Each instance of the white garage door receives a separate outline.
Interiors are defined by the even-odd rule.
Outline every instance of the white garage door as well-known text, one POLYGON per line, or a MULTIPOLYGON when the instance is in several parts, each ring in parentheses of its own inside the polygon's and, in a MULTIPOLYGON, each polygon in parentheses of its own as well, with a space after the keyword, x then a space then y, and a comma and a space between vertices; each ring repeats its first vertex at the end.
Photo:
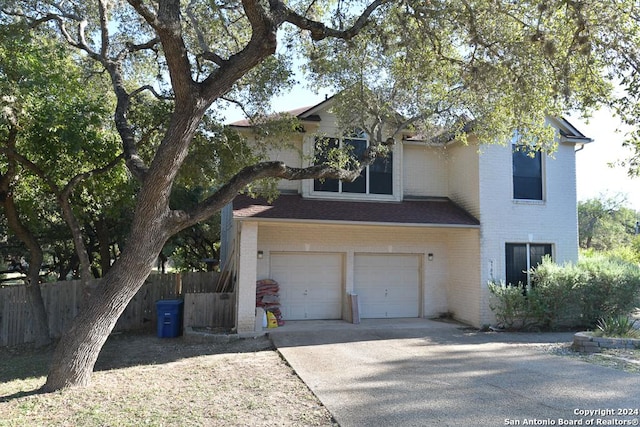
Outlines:
POLYGON ((370 254, 355 254, 354 288, 359 300, 360 318, 386 318, 419 317, 419 257, 414 255, 370 254))
POLYGON ((271 278, 280 284, 280 293, 281 311, 285 320, 323 319, 341 319, 342 296, 343 258, 341 254, 331 254, 287 253, 285 254, 272 254, 270 258, 271 266, 271 278))

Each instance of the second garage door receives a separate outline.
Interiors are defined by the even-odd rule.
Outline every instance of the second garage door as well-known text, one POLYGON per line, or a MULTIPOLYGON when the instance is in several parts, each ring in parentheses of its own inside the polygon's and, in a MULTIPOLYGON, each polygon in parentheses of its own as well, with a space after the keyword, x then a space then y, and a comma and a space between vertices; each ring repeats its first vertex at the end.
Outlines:
POLYGON ((419 259, 417 255, 367 254, 355 254, 354 290, 358 296, 361 318, 386 318, 419 317, 419 287, 420 279, 419 259))
POLYGON ((271 266, 271 278, 279 283, 281 309, 284 320, 338 319, 342 318, 342 300, 343 256, 339 254, 317 253, 283 253, 279 254, 271 254, 270 260, 271 266))

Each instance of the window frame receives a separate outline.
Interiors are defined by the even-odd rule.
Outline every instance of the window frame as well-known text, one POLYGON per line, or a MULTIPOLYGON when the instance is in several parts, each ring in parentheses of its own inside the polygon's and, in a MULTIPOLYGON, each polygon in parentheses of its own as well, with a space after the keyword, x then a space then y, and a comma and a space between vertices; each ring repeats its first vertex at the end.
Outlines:
MULTIPOLYGON (((312 195, 321 196, 331 195, 332 197, 347 198, 378 198, 386 200, 391 199, 395 200, 395 183, 397 179, 396 174, 397 167, 394 163, 395 156, 393 146, 385 158, 376 159, 373 165, 369 165, 363 169, 361 176, 351 183, 345 183, 341 180, 327 179, 322 182, 317 179, 311 180, 311 186, 310 190, 312 195), (389 192, 371 192, 372 188, 372 175, 376 172, 372 170, 379 161, 389 162, 391 171, 387 173, 390 179, 389 187, 389 192), (364 191, 345 191, 345 186, 348 188, 357 188, 359 181, 364 178, 364 191), (324 189, 321 187, 328 186, 333 187, 335 181, 337 181, 337 190, 324 189)), ((364 141, 365 145, 365 151, 370 145, 370 138, 364 131, 357 129, 350 134, 346 134, 341 137, 315 137, 313 140, 313 149, 315 153, 318 140, 321 138, 328 139, 330 144, 336 140, 339 148, 344 147, 345 142, 354 141, 360 142, 364 141)))
MULTIPOLYGON (((550 256, 552 260, 554 257, 554 245, 551 243, 539 243, 535 242, 519 243, 514 243, 510 242, 505 244, 505 284, 512 286, 519 286, 520 282, 524 286, 531 286, 532 250, 532 248, 542 248, 544 254, 540 257, 540 262, 536 262, 536 267, 546 255, 550 256), (509 263, 510 255, 510 248, 514 248, 516 247, 525 248, 526 262, 526 268, 521 271, 526 275, 526 283, 519 281, 515 283, 512 283, 509 276, 511 276, 510 270, 514 270, 517 266, 510 267, 509 263)), ((512 256, 511 258, 516 258, 516 256, 512 256)))
POLYGON ((512 182, 512 197, 514 201, 523 202, 544 202, 546 197, 545 192, 545 163, 543 153, 538 150, 534 150, 529 147, 513 142, 511 146, 512 182), (523 157, 528 157, 532 162, 537 160, 538 164, 534 167, 538 170, 537 176, 529 176, 525 174, 516 175, 516 160, 522 161, 523 157), (530 192, 530 188, 525 187, 521 182, 527 179, 531 180, 536 179, 536 192, 539 192, 539 198, 537 195, 534 197, 519 196, 520 193, 526 193, 530 192), (529 155, 531 152, 535 153, 534 158, 529 155), (519 179, 520 184, 517 184, 519 179))

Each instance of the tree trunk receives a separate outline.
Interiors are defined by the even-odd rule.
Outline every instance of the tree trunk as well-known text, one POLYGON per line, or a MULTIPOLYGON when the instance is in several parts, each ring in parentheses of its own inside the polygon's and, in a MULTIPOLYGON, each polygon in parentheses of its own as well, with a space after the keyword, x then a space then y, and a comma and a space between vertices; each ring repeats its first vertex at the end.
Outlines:
POLYGON ((95 221, 95 230, 98 243, 100 259, 100 263, 101 277, 103 277, 109 270, 111 266, 111 259, 110 240, 109 232, 106 221, 102 218, 100 218, 95 221))
POLYGON ((72 324, 71 328, 63 335, 55 350, 46 383, 42 390, 49 392, 72 386, 85 386, 89 384, 94 366, 101 349, 126 306, 147 279, 166 240, 165 235, 161 230, 147 230, 151 232, 142 233, 138 232, 133 234, 130 241, 120 257, 101 281, 99 286, 92 294, 72 324))
POLYGON ((61 213, 71 232, 76 252, 79 262, 79 271, 81 279, 85 288, 93 276, 91 272, 89 256, 83 238, 81 228, 77 220, 66 195, 58 196, 58 202, 61 208, 61 213))
POLYGON ((168 259, 162 252, 160 252, 158 260, 159 267, 161 268, 161 272, 162 274, 166 274, 166 263, 168 259))
MULTIPOLYGON (((164 174, 160 173, 148 176, 139 193, 130 234, 122 254, 89 297, 72 323, 59 342, 54 353, 46 383, 42 390, 49 392, 72 386, 85 386, 89 384, 95 363, 102 348, 118 319, 130 301, 146 280, 155 264, 159 254, 168 238, 178 230, 171 220, 168 201, 172 181, 179 164, 163 169, 164 174)), ((185 132, 173 139, 184 143, 184 139, 190 139, 192 135, 185 132)))
POLYGON ((51 343, 50 333, 48 321, 48 317, 41 292, 39 280, 40 267, 42 263, 42 252, 40 252, 40 260, 38 261, 37 257, 32 254, 29 267, 28 275, 25 281, 27 298, 33 317, 33 331, 35 340, 34 343, 36 347, 40 347, 45 346, 51 343))
MULTIPOLYGON (((43 255, 41 247, 32 232, 21 222, 12 192, 12 184, 17 176, 15 155, 9 154, 7 158, 7 170, 5 174, 0 175, 0 202, 4 209, 8 227, 26 246, 30 255, 28 272, 25 281, 28 300, 33 318, 33 332, 36 346, 43 346, 50 343, 48 319, 40 289, 39 280, 39 275, 43 260, 43 255)), ((10 126, 8 136, 4 143, 11 150, 15 149, 18 133, 15 117, 7 109, 10 126)))
POLYGON ((27 247, 30 255, 28 272, 25 281, 27 299, 31 310, 32 316, 33 333, 35 340, 35 345, 39 347, 49 344, 51 341, 49 333, 48 318, 40 289, 39 280, 39 274, 43 259, 43 255, 42 250, 31 232, 22 223, 19 218, 17 210, 10 192, 2 191, 2 203, 9 228, 27 247))

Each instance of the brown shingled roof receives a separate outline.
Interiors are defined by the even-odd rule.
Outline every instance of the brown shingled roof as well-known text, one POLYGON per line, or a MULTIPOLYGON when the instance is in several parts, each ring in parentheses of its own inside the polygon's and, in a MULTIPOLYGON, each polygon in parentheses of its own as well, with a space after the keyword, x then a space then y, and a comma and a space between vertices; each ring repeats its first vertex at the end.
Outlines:
POLYGON ((242 219, 246 218, 291 220, 328 221, 430 225, 451 226, 479 226, 479 221, 471 215, 448 199, 424 200, 407 200, 400 202, 340 201, 334 200, 305 199, 298 195, 281 195, 269 205, 265 199, 253 199, 247 196, 238 196, 233 202, 234 218, 242 219))

